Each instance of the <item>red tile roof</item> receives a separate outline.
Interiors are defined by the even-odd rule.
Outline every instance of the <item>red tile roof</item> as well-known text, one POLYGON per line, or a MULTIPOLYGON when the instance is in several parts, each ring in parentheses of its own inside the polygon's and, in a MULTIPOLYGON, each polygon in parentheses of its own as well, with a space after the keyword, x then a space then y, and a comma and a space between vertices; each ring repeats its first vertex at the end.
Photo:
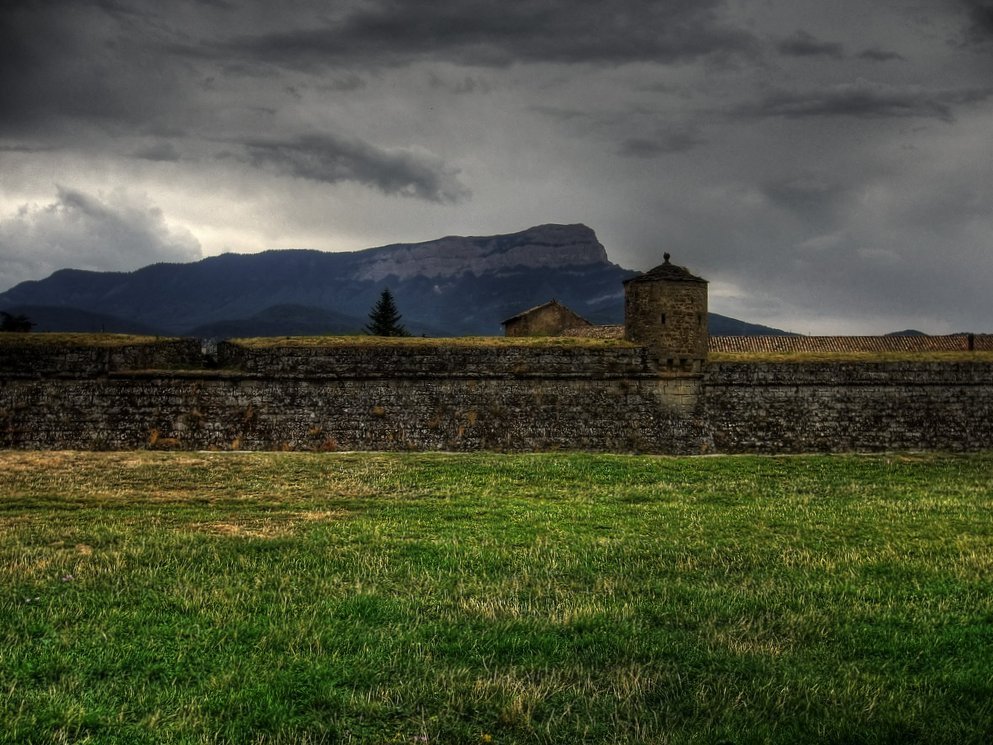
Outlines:
MULTIPOLYGON (((958 334, 942 336, 710 336, 710 352, 729 353, 762 352, 774 353, 831 352, 910 352, 969 351, 969 335, 958 334)), ((973 349, 993 350, 993 335, 973 335, 973 349)))
MULTIPOLYGON (((956 334, 939 336, 753 336, 709 336, 709 351, 717 353, 798 353, 913 352, 968 351, 970 336, 972 337, 972 349, 978 351, 993 351, 993 334, 956 334)), ((624 325, 594 325, 568 328, 562 332, 562 336, 605 339, 624 337, 624 325)))

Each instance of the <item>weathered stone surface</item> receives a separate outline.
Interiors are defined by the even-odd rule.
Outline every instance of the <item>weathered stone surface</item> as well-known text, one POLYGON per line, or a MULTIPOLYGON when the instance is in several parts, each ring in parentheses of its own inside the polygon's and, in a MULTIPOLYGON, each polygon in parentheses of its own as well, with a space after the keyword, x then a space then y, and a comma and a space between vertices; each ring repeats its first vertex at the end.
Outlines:
POLYGON ((119 370, 184 368, 201 368, 204 362, 199 340, 185 338, 181 339, 163 339, 150 343, 137 343, 108 346, 92 344, 66 345, 29 344, 0 346, 0 377, 91 377, 119 370))
POLYGON ((902 449, 976 450, 993 448, 993 363, 971 361, 940 363, 711 363, 703 375, 663 373, 654 367, 645 348, 572 346, 504 347, 439 345, 251 349, 233 346, 220 352, 228 367, 221 370, 124 370, 124 361, 150 367, 139 353, 115 361, 52 351, 46 359, 14 354, 0 374, 0 447, 105 449, 172 448, 351 450, 579 450, 684 454, 711 452, 833 452, 902 449), (32 364, 43 373, 26 374, 32 364))
POLYGON ((591 327, 590 322, 580 316, 570 309, 554 300, 522 312, 502 322, 507 337, 552 336, 562 335, 566 329, 573 328, 591 327))
POLYGON ((707 327, 708 305, 707 282, 690 274, 683 268, 670 264, 666 253, 666 263, 648 272, 625 281, 625 339, 647 347, 667 370, 675 369, 700 371, 706 362, 709 344, 707 327))
POLYGON ((656 380, 588 380, 424 379, 394 378, 338 380, 275 378, 190 377, 125 374, 106 379, 6 381, 0 386, 0 447, 110 449, 161 447, 192 449, 413 450, 485 450, 516 451, 567 449, 628 452, 697 452, 703 437, 702 424, 693 414, 696 402, 694 381, 656 380))
POLYGON ((475 346, 447 344, 441 339, 435 344, 400 345, 340 344, 331 347, 288 346, 253 348, 231 343, 219 343, 217 351, 219 366, 257 374, 300 377, 377 378, 386 377, 443 378, 452 377, 512 378, 523 377, 658 377, 658 365, 645 348, 629 346, 625 347, 555 346, 475 346))
POLYGON ((993 364, 970 362, 929 363, 710 363, 701 392, 704 416, 716 451, 733 453, 750 452, 779 453, 903 450, 979 450, 993 448, 993 364))

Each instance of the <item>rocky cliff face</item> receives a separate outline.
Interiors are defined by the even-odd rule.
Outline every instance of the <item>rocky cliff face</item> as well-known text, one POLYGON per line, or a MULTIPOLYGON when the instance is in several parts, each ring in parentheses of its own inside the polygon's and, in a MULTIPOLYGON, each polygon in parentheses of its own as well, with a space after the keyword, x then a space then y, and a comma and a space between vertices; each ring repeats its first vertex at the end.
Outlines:
MULTIPOLYGON (((188 264, 161 264, 126 273, 60 270, 46 279, 22 283, 0 295, 0 310, 24 312, 38 323, 38 331, 104 331, 222 337, 325 334, 359 332, 384 287, 390 287, 410 332, 432 336, 502 334, 501 321, 525 309, 556 299, 596 325, 623 322, 623 281, 637 273, 611 263, 592 229, 579 225, 541 225, 517 233, 483 237, 447 237, 422 243, 394 245, 342 253, 301 250, 269 251, 258 254, 227 254, 188 264)), ((710 314, 711 334, 769 334, 777 331, 710 314)))
MULTIPOLYGON (((215 256, 190 264, 159 264, 128 273, 61 271, 44 280, 23 283, 0 295, 0 309, 31 307, 47 318, 69 320, 88 314, 101 314, 101 329, 127 331, 136 323, 163 333, 238 336, 359 331, 383 287, 391 288, 410 331, 432 335, 500 334, 501 319, 555 297, 593 321, 619 321, 621 281, 633 273, 610 263, 593 230, 583 225, 543 225, 513 234, 479 237, 448 237, 423 243, 394 245, 344 253, 297 250, 215 256), (277 309, 293 306, 293 319, 277 309)), ((45 330, 62 330, 55 324, 46 324, 45 330)))
POLYGON ((439 278, 455 277, 465 273, 482 274, 513 268, 557 267, 609 263, 606 252, 593 230, 584 225, 542 225, 515 234, 484 237, 463 237, 451 236, 423 243, 397 245, 363 251, 355 269, 355 279, 378 282, 392 276, 402 280, 418 277, 439 278))

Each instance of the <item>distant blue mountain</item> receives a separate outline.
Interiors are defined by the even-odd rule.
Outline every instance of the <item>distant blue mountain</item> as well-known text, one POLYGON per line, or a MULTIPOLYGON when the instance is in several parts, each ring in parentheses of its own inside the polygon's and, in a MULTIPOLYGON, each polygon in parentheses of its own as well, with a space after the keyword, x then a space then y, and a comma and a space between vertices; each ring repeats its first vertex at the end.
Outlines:
POLYGON ((139 322, 105 314, 92 312, 72 307, 58 306, 15 305, 4 309, 14 315, 22 314, 27 317, 35 324, 32 331, 43 332, 118 333, 160 336, 168 334, 163 329, 139 322))
MULTIPOLYGON (((44 280, 21 283, 0 295, 0 309, 24 312, 43 330, 101 330, 219 337, 349 333, 360 332, 383 288, 388 287, 395 297, 404 324, 412 333, 431 335, 494 335, 502 333, 501 320, 554 298, 595 323, 623 322, 623 280, 638 273, 610 263, 593 230, 583 225, 543 225, 514 234, 483 237, 448 237, 423 243, 394 245, 342 253, 301 250, 269 251, 257 254, 227 254, 187 264, 156 264, 131 272, 93 272, 63 268, 44 280)), ((710 327, 713 334, 783 334, 779 331, 711 313, 710 327)))

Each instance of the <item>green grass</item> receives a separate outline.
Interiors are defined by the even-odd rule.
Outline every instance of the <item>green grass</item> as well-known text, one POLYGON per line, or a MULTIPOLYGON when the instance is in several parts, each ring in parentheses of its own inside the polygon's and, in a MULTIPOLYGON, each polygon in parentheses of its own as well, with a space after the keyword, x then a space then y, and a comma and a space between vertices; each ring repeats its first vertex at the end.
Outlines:
POLYGON ((57 453, 0 452, 0 742, 659 743, 988 743, 993 737, 993 455, 666 458, 588 455, 57 453))

